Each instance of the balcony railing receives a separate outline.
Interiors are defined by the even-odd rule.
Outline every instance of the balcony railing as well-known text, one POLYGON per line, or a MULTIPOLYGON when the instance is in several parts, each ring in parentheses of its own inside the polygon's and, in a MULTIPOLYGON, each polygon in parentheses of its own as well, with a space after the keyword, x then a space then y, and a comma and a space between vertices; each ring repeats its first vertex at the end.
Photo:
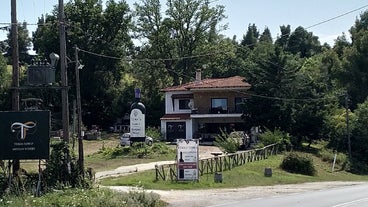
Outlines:
POLYGON ((192 110, 192 114, 235 114, 242 113, 241 109, 237 109, 234 107, 227 107, 226 109, 220 108, 201 107, 200 107, 197 108, 192 110))

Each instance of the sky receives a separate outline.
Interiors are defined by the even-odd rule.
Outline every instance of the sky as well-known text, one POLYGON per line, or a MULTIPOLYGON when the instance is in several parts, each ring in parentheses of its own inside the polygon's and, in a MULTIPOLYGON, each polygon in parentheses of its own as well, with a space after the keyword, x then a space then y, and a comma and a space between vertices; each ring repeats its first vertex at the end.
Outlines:
MULTIPOLYGON (((319 37, 321 44, 326 43, 333 45, 335 39, 343 33, 349 35, 349 30, 364 11, 368 10, 368 0, 268 0, 212 0, 210 5, 224 5, 227 18, 220 24, 228 24, 228 29, 220 33, 231 38, 235 35, 236 39, 240 41, 247 30, 249 24, 255 24, 261 34, 266 27, 269 28, 274 39, 280 34, 280 26, 285 25, 290 25, 292 31, 299 26, 302 26, 314 35, 319 37)), ((58 4, 58 0, 17 0, 17 18, 18 22, 26 21, 29 25, 27 26, 31 36, 36 27, 37 19, 43 14, 50 14, 54 6, 58 4)), ((11 21, 11 0, 0 0, 0 27, 8 26, 11 21)), ((6 39, 7 32, 0 29, 0 40, 6 39)), ((140 1, 126 0, 133 9, 133 3, 140 1)), ((70 0, 64 0, 65 3, 70 0)), ((161 0, 165 3, 167 1, 161 0)))

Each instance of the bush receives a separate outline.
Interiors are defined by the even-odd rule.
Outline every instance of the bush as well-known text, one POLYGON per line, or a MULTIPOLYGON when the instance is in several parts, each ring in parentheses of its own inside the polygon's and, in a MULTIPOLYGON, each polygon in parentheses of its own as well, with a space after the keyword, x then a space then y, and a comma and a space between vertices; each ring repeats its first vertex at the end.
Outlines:
POLYGON ((2 199, 0 199, 0 207, 4 206, 11 207, 23 206, 34 207, 64 206, 93 207, 107 206, 112 207, 124 207, 137 206, 158 207, 165 206, 164 202, 159 199, 159 195, 153 193, 139 192, 134 192, 124 193, 116 192, 105 188, 90 189, 86 190, 80 189, 69 189, 46 194, 46 195, 39 197, 34 197, 25 195, 20 197, 10 196, 5 197, 2 199))
POLYGON ((292 152, 287 155, 283 160, 280 167, 284 170, 291 173, 295 173, 307 175, 312 176, 316 175, 316 170, 313 164, 313 161, 311 157, 298 153, 292 152))
POLYGON ((259 147, 263 147, 268 145, 275 144, 275 143, 280 145, 280 150, 290 150, 292 147, 290 134, 283 132, 278 129, 276 129, 273 131, 267 129, 265 132, 259 135, 259 138, 261 145, 257 146, 259 147))
POLYGON ((367 175, 368 173, 368 167, 367 163, 365 163, 360 160, 354 159, 353 158, 350 164, 350 169, 348 170, 352 173, 356 174, 367 175))
POLYGON ((63 141, 59 141, 61 142, 56 142, 51 145, 52 151, 51 149, 50 159, 47 161, 45 170, 43 172, 43 176, 46 182, 44 182, 48 185, 43 187, 50 189, 56 188, 57 189, 62 189, 68 187, 72 187, 91 188, 92 181, 87 178, 81 173, 84 173, 80 170, 78 162, 75 157, 70 150, 68 144, 63 141))
POLYGON ((158 142, 153 142, 155 143, 151 146, 138 142, 134 142, 132 146, 126 146, 122 147, 119 145, 113 148, 109 147, 103 147, 99 150, 97 154, 101 154, 104 158, 109 159, 114 159, 118 157, 125 156, 132 156, 140 158, 153 156, 157 157, 161 155, 173 154, 174 155, 175 154, 175 150, 169 147, 164 143, 158 142))
POLYGON ((162 135, 159 129, 154 127, 147 127, 146 131, 146 135, 153 138, 153 141, 156 142, 163 141, 159 139, 162 139, 162 135))
MULTIPOLYGON (((318 151, 318 157, 320 157, 324 162, 328 162, 332 163, 334 158, 334 151, 331 149, 323 148, 318 151)), ((346 154, 342 153, 337 153, 336 162, 335 164, 341 165, 346 164, 347 160, 347 158, 346 154)))
POLYGON ((221 134, 217 135, 214 142, 215 146, 219 147, 220 149, 226 153, 235 153, 240 148, 240 144, 238 140, 236 139, 230 138, 228 133, 221 131, 221 134))

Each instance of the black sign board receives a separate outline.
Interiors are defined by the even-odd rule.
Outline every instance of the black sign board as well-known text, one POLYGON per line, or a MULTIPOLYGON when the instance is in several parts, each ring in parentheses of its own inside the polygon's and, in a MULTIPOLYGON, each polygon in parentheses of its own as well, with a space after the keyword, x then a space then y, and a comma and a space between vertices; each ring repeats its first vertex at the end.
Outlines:
POLYGON ((18 112, 0 112, 0 160, 11 159, 49 159, 50 112, 48 111, 20 111, 18 112))

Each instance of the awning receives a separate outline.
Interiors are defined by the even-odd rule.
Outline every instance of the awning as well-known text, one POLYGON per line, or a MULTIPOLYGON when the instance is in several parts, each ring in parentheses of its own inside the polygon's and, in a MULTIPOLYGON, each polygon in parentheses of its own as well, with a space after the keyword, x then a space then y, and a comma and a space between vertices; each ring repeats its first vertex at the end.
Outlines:
POLYGON ((160 119, 163 120, 185 120, 190 119, 190 114, 166 114, 160 119))
POLYGON ((193 98, 193 94, 174 94, 170 97, 173 99, 188 99, 193 98))

